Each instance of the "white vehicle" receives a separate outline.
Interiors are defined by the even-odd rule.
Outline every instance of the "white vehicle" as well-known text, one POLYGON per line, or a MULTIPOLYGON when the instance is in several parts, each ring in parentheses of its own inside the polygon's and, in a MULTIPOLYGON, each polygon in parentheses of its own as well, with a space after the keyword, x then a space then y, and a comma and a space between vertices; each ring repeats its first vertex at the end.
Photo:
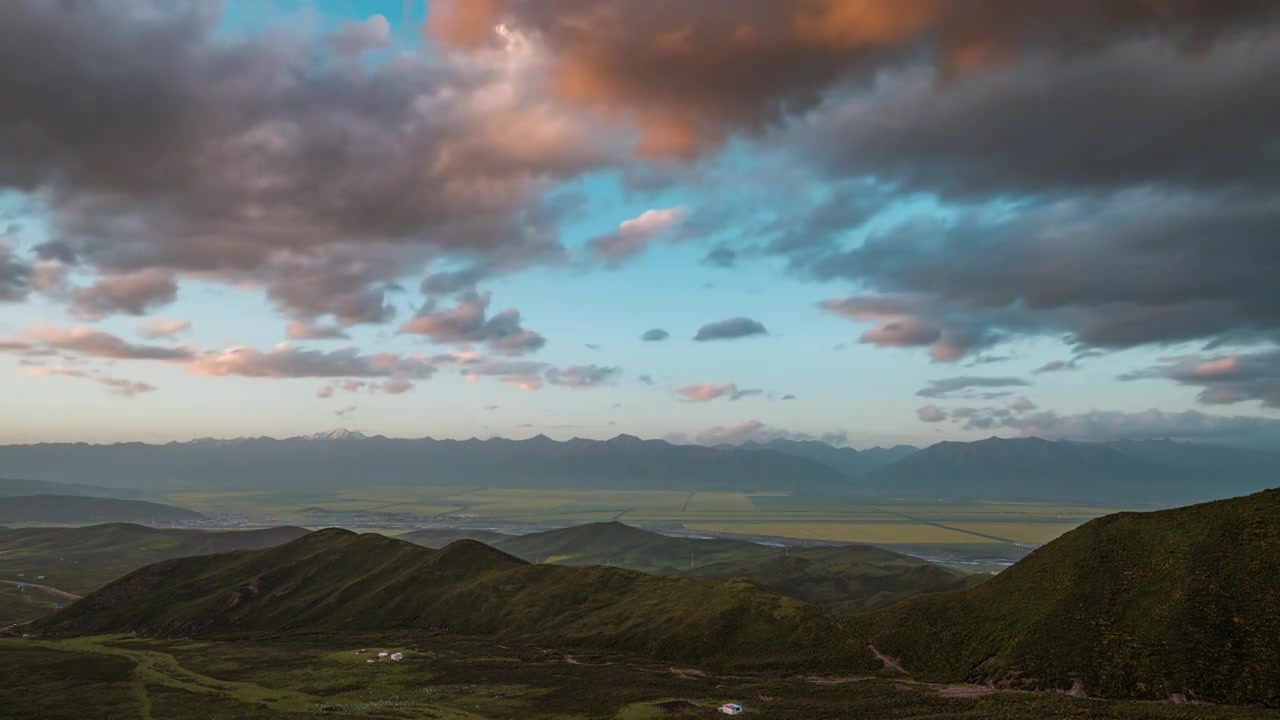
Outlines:
POLYGON ((727 703, 718 708, 718 712, 729 715, 738 715, 743 713, 743 709, 741 705, 734 703, 727 703))

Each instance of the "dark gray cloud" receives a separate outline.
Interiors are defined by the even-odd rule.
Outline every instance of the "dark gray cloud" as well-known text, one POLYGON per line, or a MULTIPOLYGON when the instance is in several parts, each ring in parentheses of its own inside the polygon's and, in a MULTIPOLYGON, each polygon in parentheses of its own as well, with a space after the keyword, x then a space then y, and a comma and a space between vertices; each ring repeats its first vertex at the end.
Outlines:
POLYGON ((735 268, 740 254, 736 249, 723 246, 718 246, 708 251, 704 256, 702 260, 703 264, 715 267, 724 268, 735 268))
POLYGON ((782 395, 781 400, 785 401, 790 400, 795 400, 796 396, 792 394, 782 395))
POLYGON ((965 396, 965 391, 975 388, 1008 387, 1022 387, 1031 384, 1019 378, 1007 377, 990 377, 958 376, 928 381, 928 386, 918 391, 917 396, 933 398, 946 398, 958 395, 965 396))
POLYGON ((744 317, 736 317, 703 325, 692 338, 697 341, 728 340, 769 334, 763 323, 744 317))
POLYGON ((646 342, 653 342, 665 340, 670 337, 670 333, 665 330, 658 328, 654 328, 644 332, 640 339, 646 342))
POLYGON ((30 289, 32 270, 29 264, 16 257, 10 247, 0 240, 0 302, 18 302, 25 299, 30 289))
POLYGON ((799 138, 809 157, 840 176, 873 176, 912 190, 936 191, 957 199, 1016 194, 1115 190, 1152 183, 1188 187, 1276 184, 1280 176, 1274 162, 1260 161, 1274 151, 1275 127, 1280 124, 1280 91, 1272 80, 1280 70, 1274 12, 1254 31, 1225 36, 1195 52, 1155 35, 1108 46, 1100 35, 1097 49, 1064 62, 1060 56, 1042 53, 983 69, 940 86, 934 70, 919 66, 884 75, 869 93, 860 88, 823 111, 799 138))
POLYGON ((596 387, 610 382, 618 377, 621 373, 621 369, 617 367, 591 365, 576 365, 563 368, 550 368, 543 374, 549 384, 560 385, 576 389, 584 389, 596 387))
MULTIPOLYGON (((927 59, 941 78, 954 78, 1031 57, 1093 54, 1134 37, 1163 37, 1180 44, 1207 44, 1224 31, 1263 24, 1272 13, 1268 3, 1245 0, 1131 0, 1118 7, 1113 0, 993 0, 977 4, 930 0, 871 3, 855 0, 746 0, 699 3, 561 0, 550 2, 439 0, 432 3, 429 27, 433 39, 444 47, 471 48, 496 43, 487 29, 501 23, 535 32, 556 57, 554 93, 582 106, 631 117, 642 130, 637 151, 643 154, 688 157, 713 149, 734 133, 758 134, 812 108, 838 82, 868 82, 886 69, 927 59)), ((1036 135, 1034 127, 1012 126, 1019 135, 1036 135)))
POLYGON ((863 335, 863 341, 896 346, 929 346, 936 359, 955 359, 1013 336, 1039 334, 1063 336, 1081 348, 1113 349, 1196 340, 1280 337, 1280 287, 1270 279, 1280 274, 1280 243, 1274 242, 1280 211, 1269 195, 1233 192, 1211 195, 1136 191, 1099 198, 1076 198, 1031 204, 1020 211, 995 217, 974 210, 947 223, 919 217, 872 236, 858 248, 826 255, 808 267, 817 278, 852 280, 877 292, 825 303, 824 307, 859 322, 878 323, 863 335))
POLYGON ((547 343, 544 337, 523 327, 520 312, 513 307, 489 316, 488 309, 491 297, 489 293, 478 294, 469 292, 462 295, 453 308, 440 308, 435 300, 429 300, 414 317, 401 326, 400 332, 423 335, 438 343, 467 344, 484 343, 495 353, 507 355, 520 355, 539 350, 547 343))
POLYGON ((1202 388, 1197 399, 1206 405, 1229 405, 1257 400, 1264 408, 1280 409, 1280 349, 1261 352, 1210 357, 1195 355, 1168 358, 1156 366, 1122 375, 1120 380, 1136 380, 1152 378, 1170 379, 1182 385, 1202 388))
POLYGON ((85 1, 70 3, 17 0, 0 4, 0 8, 0 188, 42 198, 58 256, 110 275, 160 269, 226 283, 263 285, 269 297, 298 320, 332 313, 339 323, 386 322, 392 315, 384 297, 390 283, 418 274, 434 260, 452 258, 513 268, 564 257, 555 233, 559 210, 541 199, 554 182, 614 162, 619 152, 599 128, 550 100, 520 74, 537 72, 539 63, 423 61, 408 54, 379 63, 348 62, 349 56, 381 43, 384 29, 376 19, 319 41, 288 33, 223 39, 216 4, 85 1), (512 117, 521 118, 519 138, 509 132, 512 117))
POLYGON ((650 375, 646 374, 638 375, 638 378, 643 384, 648 385, 653 385, 655 381, 650 375))
POLYGON ((329 38, 330 43, 336 53, 346 56, 355 56, 387 46, 390 41, 390 24, 383 15, 374 15, 363 21, 346 21, 329 38))

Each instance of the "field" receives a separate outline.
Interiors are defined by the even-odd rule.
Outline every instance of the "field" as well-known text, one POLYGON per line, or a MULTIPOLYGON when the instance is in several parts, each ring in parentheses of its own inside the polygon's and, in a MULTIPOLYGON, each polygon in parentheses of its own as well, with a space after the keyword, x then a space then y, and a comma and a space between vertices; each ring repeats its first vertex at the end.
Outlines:
POLYGON ((996 692, 982 687, 920 684, 892 671, 868 677, 726 675, 611 655, 565 653, 444 635, 417 635, 408 637, 313 637, 231 642, 152 641, 121 636, 51 641, 0 638, 0 708, 18 709, 25 720, 157 718, 305 718, 320 714, 341 717, 399 719, 608 718, 650 720, 665 716, 656 704, 681 700, 696 706, 672 717, 704 716, 724 701, 742 703, 750 716, 766 718, 964 718, 971 720, 1054 718, 1064 720, 1273 719, 1280 713, 1245 708, 1102 701, 1023 692, 996 692), (403 651, 403 662, 367 662, 379 651, 403 651))
POLYGON ((884 503, 841 497, 792 496, 784 493, 750 494, 726 492, 608 491, 556 489, 463 489, 455 487, 371 487, 312 492, 171 493, 157 499, 211 514, 247 516, 251 523, 289 523, 311 527, 336 526, 378 528, 460 524, 475 524, 521 530, 612 520, 659 529, 825 542, 857 542, 897 546, 1032 545, 1045 543, 1089 520, 1116 509, 1059 505, 979 502, 966 504, 950 502, 884 503))

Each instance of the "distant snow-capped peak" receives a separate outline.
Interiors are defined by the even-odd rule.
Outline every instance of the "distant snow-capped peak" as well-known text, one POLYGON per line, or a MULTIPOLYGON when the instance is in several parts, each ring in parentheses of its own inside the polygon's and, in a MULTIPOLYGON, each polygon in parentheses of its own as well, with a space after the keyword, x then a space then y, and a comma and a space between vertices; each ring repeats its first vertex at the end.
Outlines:
POLYGON ((339 428, 323 433, 317 433, 310 436, 306 439, 315 440, 353 440, 366 439, 367 436, 360 432, 356 431, 350 431, 344 428, 339 428))

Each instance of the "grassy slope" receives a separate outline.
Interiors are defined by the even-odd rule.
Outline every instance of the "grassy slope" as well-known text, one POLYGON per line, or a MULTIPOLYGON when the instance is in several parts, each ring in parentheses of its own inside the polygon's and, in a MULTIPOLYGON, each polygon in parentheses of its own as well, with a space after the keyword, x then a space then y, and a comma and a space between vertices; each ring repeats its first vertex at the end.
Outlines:
POLYGON ((0 478, 0 497, 35 495, 42 494, 68 496, 82 496, 124 498, 135 498, 141 495, 140 491, 132 489, 108 488, 79 484, 58 483, 36 480, 9 478, 0 478))
POLYGON ((865 649, 841 639, 834 619, 813 607, 737 579, 697 581, 610 568, 531 565, 479 543, 462 539, 437 552, 375 534, 357 535, 343 530, 324 530, 277 548, 168 561, 144 568, 112 584, 42 622, 49 632, 79 634, 136 630, 158 635, 217 635, 302 630, 309 632, 347 632, 445 628, 452 632, 519 639, 554 646, 604 649, 675 660, 737 666, 850 669, 871 667, 865 649))
POLYGON ((805 601, 834 612, 858 612, 882 608, 913 595, 960 589, 973 580, 984 578, 937 566, 916 558, 869 546, 851 545, 792 549, 785 554, 779 552, 766 558, 718 563, 680 572, 684 577, 745 577, 776 592, 805 601))
POLYGON ((167 522, 197 520, 203 517, 200 513, 172 506, 142 501, 80 496, 39 495, 5 497, 0 506, 0 522, 77 524, 112 522, 167 522))
POLYGON ((855 628, 918 677, 1068 687, 1078 677, 1088 693, 1109 696, 1163 698, 1174 692, 1213 702, 1280 704, 1280 489, 1246 497, 1151 513, 1122 513, 1097 519, 1046 545, 1005 572, 969 591, 913 598, 894 607, 850 621, 855 628))

